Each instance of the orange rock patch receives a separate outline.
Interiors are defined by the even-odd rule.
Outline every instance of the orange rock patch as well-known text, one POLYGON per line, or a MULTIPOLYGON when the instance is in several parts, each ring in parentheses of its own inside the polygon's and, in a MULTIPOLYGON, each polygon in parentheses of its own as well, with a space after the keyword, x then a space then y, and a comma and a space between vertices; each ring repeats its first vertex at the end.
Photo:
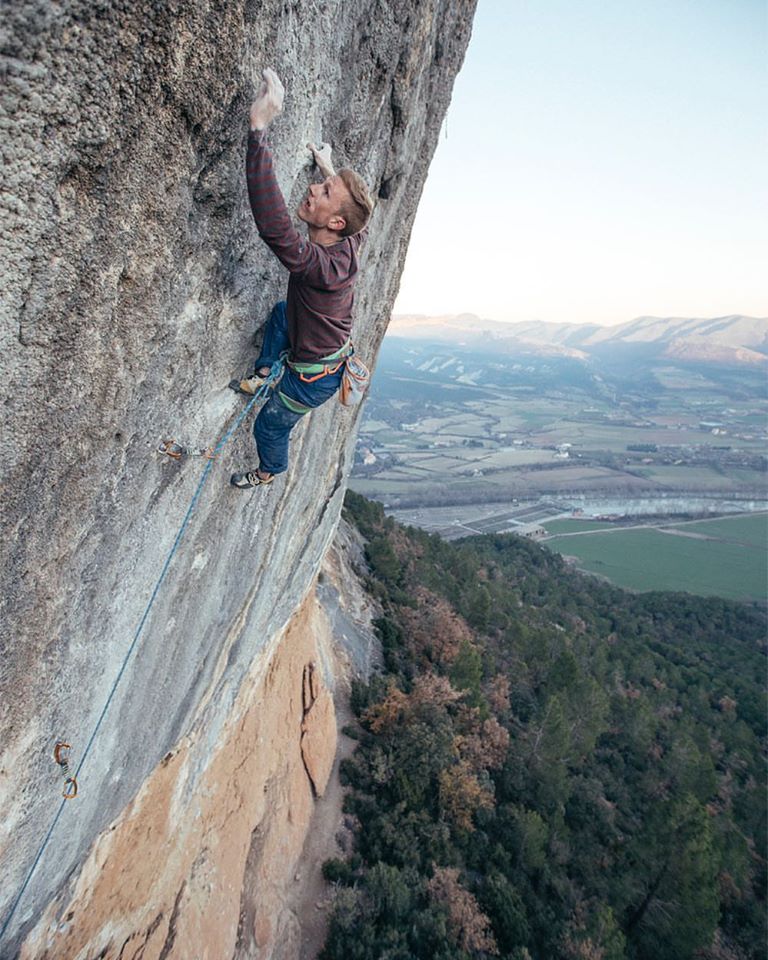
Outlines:
POLYGON ((301 852, 314 801, 326 788, 336 750, 336 726, 333 702, 316 666, 319 645, 330 646, 329 625, 313 594, 290 621, 261 680, 245 684, 203 772, 194 734, 184 740, 159 764, 118 819, 96 840, 82 867, 71 901, 54 900, 22 947, 20 958, 83 958, 162 960, 221 960, 236 954, 269 957, 279 937, 284 949, 299 927, 285 907, 286 890, 301 852))

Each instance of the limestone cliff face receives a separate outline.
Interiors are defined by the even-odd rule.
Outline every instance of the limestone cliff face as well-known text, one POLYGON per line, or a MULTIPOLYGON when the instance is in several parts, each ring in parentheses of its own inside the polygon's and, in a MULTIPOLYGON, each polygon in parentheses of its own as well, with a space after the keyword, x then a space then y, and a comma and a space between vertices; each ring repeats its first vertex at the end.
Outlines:
POLYGON ((301 921, 288 904, 294 883, 294 867, 300 855, 316 797, 323 795, 332 766, 337 739, 332 696, 322 677, 321 661, 336 666, 329 620, 313 595, 294 614, 265 670, 256 662, 205 762, 205 771, 193 790, 197 731, 183 737, 146 779, 135 797, 97 840, 79 871, 76 884, 53 900, 23 944, 21 958, 160 958, 228 958, 267 957, 297 960, 301 955, 301 921))
MULTIPOLYGON (((0 922, 5 923, 59 805, 60 779, 50 758, 56 739, 68 740, 76 767, 96 726, 196 486, 203 464, 164 460, 153 450, 167 435, 206 447, 224 434, 240 404, 223 386, 252 360, 251 337, 284 290, 286 275, 257 239, 247 206, 242 173, 248 106, 262 66, 273 65, 286 81, 286 109, 270 131, 278 176, 289 202, 297 201, 310 177, 305 142, 320 138, 334 143, 336 161, 360 169, 379 198, 358 284, 356 341, 361 354, 373 360, 391 308, 418 199, 470 29, 475 0, 185 0, 94 3, 87 0, 34 0, 5 5, 0 46, 4 89, 0 102, 3 154, 0 380, 5 388, 2 445, 3 597, 0 798, 2 804, 0 922)), ((83 895, 104 841, 103 831, 154 798, 169 814, 210 793, 210 765, 230 736, 232 722, 279 652, 284 626, 306 596, 337 523, 357 417, 333 402, 311 416, 293 435, 291 471, 268 490, 245 495, 226 486, 230 470, 254 463, 252 442, 245 424, 217 462, 79 775, 80 796, 66 805, 0 944, 0 956, 12 956, 49 905, 83 895)), ((179 864, 179 911, 203 868, 179 864)), ((167 847, 147 844, 144 856, 168 859, 167 847)), ((134 895, 118 885, 115 902, 134 895)), ((151 904, 151 884, 136 899, 151 904)))

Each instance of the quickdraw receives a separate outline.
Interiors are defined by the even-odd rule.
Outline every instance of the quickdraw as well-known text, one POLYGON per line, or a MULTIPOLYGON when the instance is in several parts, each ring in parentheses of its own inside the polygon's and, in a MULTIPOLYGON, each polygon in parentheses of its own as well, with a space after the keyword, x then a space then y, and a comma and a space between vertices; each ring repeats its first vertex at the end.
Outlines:
POLYGON ((184 456, 201 457, 211 460, 215 459, 216 454, 214 448, 210 447, 205 449, 201 448, 187 447, 183 446, 171 439, 161 441, 157 448, 157 452, 164 454, 175 460, 181 460, 184 456))
POLYGON ((69 777, 69 752, 71 748, 70 744, 59 740, 54 747, 54 760, 60 768, 65 779, 62 795, 67 800, 76 798, 78 791, 78 787, 76 777, 69 777))

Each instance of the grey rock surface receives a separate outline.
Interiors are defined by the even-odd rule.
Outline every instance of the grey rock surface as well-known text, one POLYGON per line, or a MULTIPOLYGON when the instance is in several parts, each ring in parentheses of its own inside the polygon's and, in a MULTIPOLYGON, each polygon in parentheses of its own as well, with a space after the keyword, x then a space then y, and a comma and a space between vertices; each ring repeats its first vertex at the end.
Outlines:
POLYGON ((170 461, 154 451, 163 436, 207 447, 223 436, 242 403, 224 386, 253 360, 252 337, 284 290, 287 275, 257 238, 248 207, 243 175, 248 106, 262 68, 271 64, 286 82, 286 107, 270 131, 278 177, 289 203, 297 203, 311 176, 307 140, 331 141, 336 163, 358 168, 379 198, 357 288, 356 344, 361 355, 373 362, 394 300, 416 206, 469 35, 476 0, 145 0, 112 2, 34 0, 2 4, 2 131, 0 381, 3 387, 2 474, 3 605, 0 644, 0 788, 3 883, 0 891, 1 957, 10 956, 51 897, 73 881, 86 850, 182 734, 196 728, 201 768, 251 663, 263 654, 311 584, 337 523, 359 415, 331 402, 298 427, 292 441, 292 467, 271 488, 246 495, 227 486, 230 471, 255 464, 248 420, 214 463, 181 544, 82 766, 78 799, 67 803, 9 924, 7 919, 60 805, 61 777, 50 756, 57 739, 71 742, 73 768, 82 760, 204 469, 204 460, 170 461))

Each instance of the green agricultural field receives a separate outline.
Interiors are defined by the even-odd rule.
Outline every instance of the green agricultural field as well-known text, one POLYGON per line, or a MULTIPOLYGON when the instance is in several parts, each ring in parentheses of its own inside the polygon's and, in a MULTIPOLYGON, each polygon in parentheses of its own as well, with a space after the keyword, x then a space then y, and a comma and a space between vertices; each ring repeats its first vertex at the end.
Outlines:
POLYGON ((603 521, 574 519, 563 518, 563 519, 548 520, 542 523, 548 534, 582 533, 597 530, 612 529, 616 529, 615 524, 603 521))
POLYGON ((571 442, 576 450, 603 450, 617 452, 625 452, 628 444, 656 444, 660 446, 685 443, 692 444, 709 443, 710 437, 700 431, 673 431, 660 427, 633 427, 616 424, 593 423, 588 421, 578 423, 565 421, 554 425, 545 438, 538 438, 550 443, 571 442))
POLYGON ((435 436, 442 438, 450 437, 467 438, 484 438, 487 434, 488 424, 487 420, 473 417, 467 417, 460 420, 454 419, 447 422, 439 428, 435 430, 435 436))
POLYGON ((569 537, 556 537, 544 543, 548 548, 575 558, 579 568, 602 576, 622 587, 638 591, 662 590, 683 591, 703 596, 713 595, 736 600, 765 601, 768 564, 765 550, 758 547, 725 541, 694 538, 646 528, 626 528, 569 537))
POLYGON ((369 497, 399 497, 417 493, 421 490, 421 482, 415 481, 382 479, 378 476, 372 479, 364 478, 355 478, 350 481, 350 487, 355 491, 369 497))
POLYGON ((397 478, 402 477, 410 479, 433 479, 432 472, 427 468, 419 464, 413 464, 409 465, 397 466, 383 472, 379 476, 397 479, 397 478))
POLYGON ((381 420, 369 419, 365 419, 365 432, 370 433, 391 429, 387 423, 381 420))
POLYGON ((548 464, 553 462, 553 451, 549 450, 518 448, 502 448, 495 451, 489 451, 487 456, 478 457, 478 466, 484 470, 491 469, 498 469, 544 463, 548 464))
POLYGON ((735 516, 675 525, 675 529, 685 533, 694 533, 719 539, 724 541, 737 542, 756 548, 764 550, 768 547, 768 513, 735 516))
POLYGON ((734 479, 740 484, 765 491, 767 488, 766 479, 766 473, 761 471, 739 468, 728 470, 728 476, 734 479))
POLYGON ((425 465, 436 457, 446 457, 453 461, 464 464, 475 464, 483 459, 484 453, 491 453, 490 449, 484 451, 478 448, 472 448, 461 446, 443 446, 426 449, 416 450, 401 453, 398 456, 410 463, 425 465))
POLYGON ((742 415, 741 420, 746 425, 752 426, 759 429, 763 429, 765 425, 765 414, 761 411, 751 411, 742 415))
POLYGON ((385 446, 390 449, 405 448, 405 447, 412 448, 427 442, 424 438, 412 433, 401 431, 397 431, 388 426, 386 428, 377 431, 375 439, 377 445, 385 446))
POLYGON ((660 385, 668 390, 696 391, 697 395, 703 388, 717 389, 716 383, 701 374, 690 371, 684 371, 676 367, 658 367, 653 371, 660 385))
POLYGON ((497 408, 490 405, 485 408, 484 413, 488 416, 489 422, 493 430, 499 433, 505 433, 511 436, 521 433, 526 429, 526 419, 516 411, 513 411, 500 405, 497 408))
POLYGON ((682 465, 650 465, 646 468, 635 470, 638 474, 671 489, 708 490, 725 491, 737 488, 739 484, 732 479, 732 471, 726 476, 722 471, 709 466, 701 465, 682 465))
POLYGON ((617 476, 616 472, 603 467, 582 466, 571 461, 568 465, 559 466, 554 469, 530 469, 520 473, 534 489, 551 489, 571 485, 580 485, 587 481, 595 480, 603 482, 608 478, 617 476))
POLYGON ((474 468, 474 464, 465 461, 443 453, 442 454, 410 460, 410 466, 417 467, 433 475, 432 480, 439 480, 449 474, 459 470, 470 471, 474 468))

